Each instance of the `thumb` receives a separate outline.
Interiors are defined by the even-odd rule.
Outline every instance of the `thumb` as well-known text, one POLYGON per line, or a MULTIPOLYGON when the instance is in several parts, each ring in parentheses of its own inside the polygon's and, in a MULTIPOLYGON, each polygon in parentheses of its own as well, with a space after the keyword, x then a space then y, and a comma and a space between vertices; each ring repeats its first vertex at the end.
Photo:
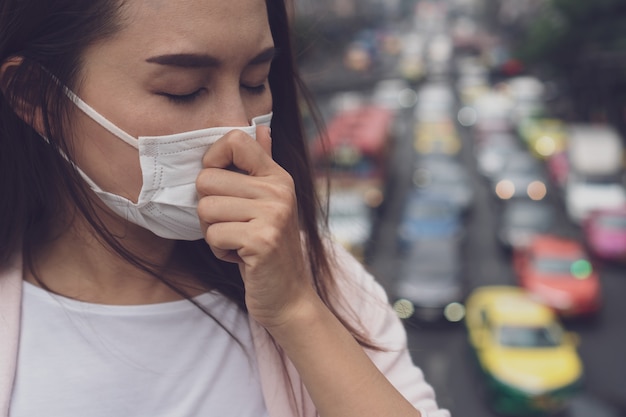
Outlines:
POLYGON ((271 147, 272 149, 271 129, 267 126, 260 125, 256 127, 256 139, 266 153, 272 158, 272 152, 271 147))

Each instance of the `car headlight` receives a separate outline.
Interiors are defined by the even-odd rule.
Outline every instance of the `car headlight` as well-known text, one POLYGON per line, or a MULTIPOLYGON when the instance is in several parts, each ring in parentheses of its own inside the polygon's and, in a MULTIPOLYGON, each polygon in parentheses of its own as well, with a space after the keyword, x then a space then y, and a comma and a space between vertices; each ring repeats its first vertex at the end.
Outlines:
POLYGON ((545 197, 547 193, 547 189, 545 184, 541 181, 536 180, 530 183, 527 188, 527 195, 533 200, 537 201, 541 200, 545 197))
POLYGON ((515 187, 514 183, 510 180, 502 180, 497 183, 495 189, 496 195, 501 199, 506 200, 511 199, 515 194, 515 187))

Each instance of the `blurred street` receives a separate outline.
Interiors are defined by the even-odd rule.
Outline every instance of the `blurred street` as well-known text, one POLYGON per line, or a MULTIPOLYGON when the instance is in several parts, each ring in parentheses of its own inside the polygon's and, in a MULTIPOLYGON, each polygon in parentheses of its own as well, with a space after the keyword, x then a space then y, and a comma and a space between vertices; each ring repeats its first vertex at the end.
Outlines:
MULTIPOLYGON (((300 64, 303 78, 313 93, 327 124, 344 111, 371 105, 387 108, 393 116, 389 137, 390 145, 384 150, 383 203, 372 208, 370 234, 364 242, 355 243, 345 236, 348 248, 355 250, 389 293, 392 302, 400 298, 398 282, 408 258, 399 245, 408 199, 416 187, 416 171, 430 158, 455 160, 465 171, 472 193, 471 206, 459 217, 462 223, 460 268, 463 284, 461 304, 474 288, 497 285, 519 286, 520 282, 513 260, 518 245, 503 243, 504 211, 517 197, 504 197, 493 187, 498 182, 485 173, 481 152, 502 145, 484 141, 486 137, 507 135, 515 138, 515 146, 530 156, 530 146, 524 135, 524 122, 533 118, 558 119, 565 124, 584 122, 571 95, 557 94, 559 80, 542 78, 530 69, 519 70, 518 63, 499 30, 500 26, 489 19, 489 11, 498 10, 501 20, 514 11, 509 1, 392 1, 397 7, 381 8, 367 30, 351 30, 351 34, 333 33, 343 44, 320 41, 323 46, 304 51, 300 64), (508 94, 514 89, 510 80, 531 75, 547 86, 532 107, 512 106, 506 115, 506 127, 497 125, 496 117, 480 112, 479 97, 500 94, 506 83, 508 94), (443 142, 423 145, 420 127, 445 125, 450 122, 455 132, 448 140, 459 141, 459 151, 443 142), (435 95, 420 109, 420 95, 433 86, 440 91, 450 89, 454 103, 437 105, 435 95), (489 40, 475 43, 477 38, 489 40)), ((626 265, 618 260, 604 259, 590 252, 591 264, 600 277, 600 308, 596 314, 561 316, 564 328, 578 336, 577 349, 583 365, 582 388, 558 416, 626 417, 626 331, 622 321, 626 314, 626 265)), ((472 353, 463 319, 421 320, 414 316, 405 319, 413 357, 437 392, 439 405, 449 409, 453 416, 484 417, 501 415, 492 408, 484 377, 472 353)), ((537 157, 544 195, 524 199, 546 203, 554 214, 543 233, 565 237, 581 243, 585 251, 591 248, 583 221, 573 218, 568 188, 554 178, 549 157, 537 157)), ((415 239, 427 245, 434 237, 428 236, 415 239)), ((604 114, 599 120, 610 124, 610 117, 604 114)), ((501 115, 506 106, 496 106, 501 115)))

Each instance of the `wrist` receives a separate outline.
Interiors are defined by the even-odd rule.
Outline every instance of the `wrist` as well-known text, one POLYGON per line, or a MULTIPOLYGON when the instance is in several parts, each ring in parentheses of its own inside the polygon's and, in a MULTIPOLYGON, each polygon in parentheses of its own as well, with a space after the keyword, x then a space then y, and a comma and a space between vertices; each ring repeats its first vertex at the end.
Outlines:
POLYGON ((328 315, 332 315, 315 291, 312 289, 297 302, 285 307, 280 316, 273 319, 265 324, 261 323, 277 342, 280 345, 287 349, 287 344, 296 343, 300 335, 304 340, 308 340, 312 332, 328 319, 328 315))

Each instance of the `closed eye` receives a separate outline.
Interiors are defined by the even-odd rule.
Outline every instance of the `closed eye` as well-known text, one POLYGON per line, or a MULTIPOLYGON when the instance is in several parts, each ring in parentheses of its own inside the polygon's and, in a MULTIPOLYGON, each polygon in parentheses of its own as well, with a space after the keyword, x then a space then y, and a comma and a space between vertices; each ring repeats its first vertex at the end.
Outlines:
POLYGON ((201 95, 204 90, 203 89, 199 89, 189 94, 184 94, 180 95, 162 92, 157 94, 166 97, 170 101, 177 104, 188 104, 193 102, 201 95))
POLYGON ((243 88, 252 94, 257 95, 263 94, 266 90, 266 84, 265 83, 255 86, 250 86, 242 84, 241 87, 243 88))

